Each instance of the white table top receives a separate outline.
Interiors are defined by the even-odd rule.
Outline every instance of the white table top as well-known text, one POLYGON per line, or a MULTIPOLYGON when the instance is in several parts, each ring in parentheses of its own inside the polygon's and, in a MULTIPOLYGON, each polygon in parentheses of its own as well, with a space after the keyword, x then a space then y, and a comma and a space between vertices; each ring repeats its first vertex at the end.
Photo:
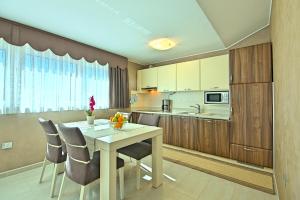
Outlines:
POLYGON ((94 125, 88 125, 86 121, 73 122, 69 123, 64 123, 65 126, 70 127, 78 127, 82 132, 85 137, 88 137, 92 139, 96 139, 97 142, 110 145, 116 143, 136 137, 141 137, 145 136, 141 140, 153 137, 161 133, 160 131, 156 132, 162 128, 151 126, 149 126, 131 123, 125 123, 122 129, 118 130, 112 128, 109 123, 109 120, 103 119, 96 119, 94 125), (157 134, 153 135, 154 131, 157 134))

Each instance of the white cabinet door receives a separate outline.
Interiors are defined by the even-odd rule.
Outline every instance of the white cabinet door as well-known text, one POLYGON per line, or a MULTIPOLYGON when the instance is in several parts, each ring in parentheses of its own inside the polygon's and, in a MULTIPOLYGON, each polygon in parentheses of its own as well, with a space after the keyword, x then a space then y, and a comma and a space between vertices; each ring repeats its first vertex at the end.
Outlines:
POLYGON ((177 64, 177 91, 191 91, 200 90, 200 62, 199 60, 195 60, 193 61, 192 61, 180 63, 177 64))
POLYGON ((176 64, 170 64, 172 65, 167 65, 158 67, 158 90, 159 92, 163 92, 176 91, 176 64))
POLYGON ((142 87, 141 84, 141 70, 138 70, 137 73, 137 91, 140 92, 142 87))
POLYGON ((157 67, 152 68, 146 69, 141 70, 141 87, 144 88, 150 88, 157 87, 157 67))
POLYGON ((202 59, 200 60, 201 64, 201 90, 208 90, 229 89, 229 58, 228 54, 220 56, 219 56, 202 59))

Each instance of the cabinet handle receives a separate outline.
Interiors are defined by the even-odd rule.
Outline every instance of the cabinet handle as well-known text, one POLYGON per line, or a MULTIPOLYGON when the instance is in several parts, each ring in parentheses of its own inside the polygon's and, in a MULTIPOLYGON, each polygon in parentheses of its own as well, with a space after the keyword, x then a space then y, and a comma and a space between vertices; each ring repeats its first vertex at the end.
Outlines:
POLYGON ((230 77, 230 81, 232 84, 233 80, 233 74, 231 74, 230 77))
POLYGON ((245 147, 244 146, 244 150, 249 151, 255 152, 256 150, 245 147))

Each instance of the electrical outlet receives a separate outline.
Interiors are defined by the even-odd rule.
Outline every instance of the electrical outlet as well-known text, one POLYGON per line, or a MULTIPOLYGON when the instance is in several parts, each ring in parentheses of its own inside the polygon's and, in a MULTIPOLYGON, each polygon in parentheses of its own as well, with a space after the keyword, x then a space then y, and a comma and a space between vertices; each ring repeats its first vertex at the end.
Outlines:
POLYGON ((1 144, 1 149, 3 150, 8 149, 12 149, 13 145, 12 141, 8 142, 6 142, 1 144))

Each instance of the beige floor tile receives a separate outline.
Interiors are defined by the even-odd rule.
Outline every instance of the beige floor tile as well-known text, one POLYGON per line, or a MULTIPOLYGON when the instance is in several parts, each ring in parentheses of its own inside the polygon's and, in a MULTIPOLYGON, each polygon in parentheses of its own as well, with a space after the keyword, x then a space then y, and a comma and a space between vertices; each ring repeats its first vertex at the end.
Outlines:
MULTIPOLYGON (((149 181, 142 179, 141 189, 138 192, 135 187, 136 182, 135 171, 135 163, 126 158, 125 177, 125 199, 128 200, 209 200, 238 200, 250 198, 257 200, 275 200, 277 196, 268 194, 252 189, 240 185, 190 168, 166 161, 163 162, 164 166, 164 173, 171 177, 173 179, 164 178, 164 182, 163 186, 157 189, 152 188, 151 181, 149 181)), ((50 200, 50 187, 52 167, 48 166, 45 172, 44 180, 42 184, 38 184, 38 180, 40 175, 41 169, 39 168, 31 170, 18 174, 0 179, 0 188, 1 200, 50 200)), ((70 200, 79 199, 80 186, 76 184, 69 180, 68 180, 63 193, 63 200, 70 200)), ((100 191, 98 182, 90 188, 88 195, 89 199, 98 200, 100 191)), ((62 176, 60 175, 57 181, 56 194, 57 196, 62 176)), ((151 157, 150 157, 142 161, 151 167, 151 157)), ((151 176, 151 174, 144 171, 142 171, 142 176, 146 175, 151 176)), ((56 197, 51 200, 58 199, 56 197)))

